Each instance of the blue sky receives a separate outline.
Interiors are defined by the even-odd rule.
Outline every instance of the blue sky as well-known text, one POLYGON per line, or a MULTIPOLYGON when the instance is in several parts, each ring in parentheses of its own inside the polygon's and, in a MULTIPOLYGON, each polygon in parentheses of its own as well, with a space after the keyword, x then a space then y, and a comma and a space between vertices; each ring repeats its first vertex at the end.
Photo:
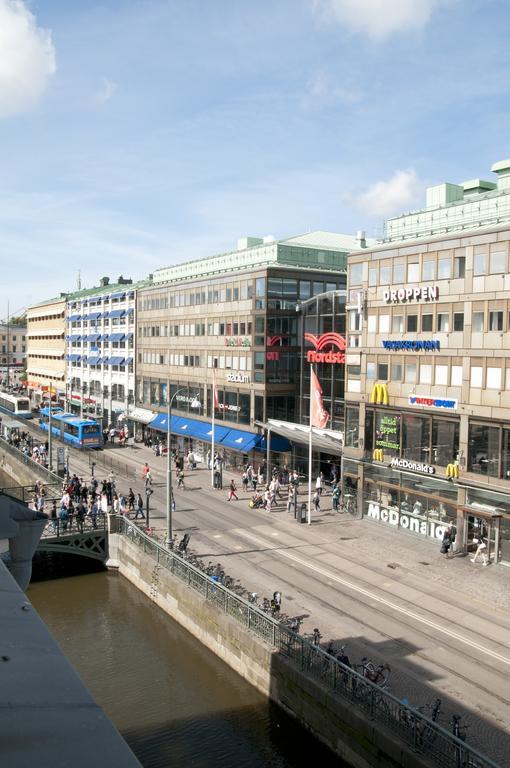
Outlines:
POLYGON ((0 285, 0 317, 5 316, 8 298, 13 311, 75 287, 79 269, 84 287, 93 286, 101 275, 142 277, 157 267, 233 248, 239 235, 272 235, 279 238, 318 228, 350 233, 362 228, 370 235, 381 234, 384 217, 423 205, 426 185, 478 177, 491 179, 490 164, 510 156, 508 5, 504 0, 165 0, 31 0, 0 0, 0 245, 3 279, 0 285))

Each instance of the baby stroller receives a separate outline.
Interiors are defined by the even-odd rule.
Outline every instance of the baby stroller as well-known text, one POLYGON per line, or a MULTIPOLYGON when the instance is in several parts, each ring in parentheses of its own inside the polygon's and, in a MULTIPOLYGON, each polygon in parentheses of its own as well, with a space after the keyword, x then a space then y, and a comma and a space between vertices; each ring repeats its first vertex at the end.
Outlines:
POLYGON ((249 503, 249 507, 252 508, 259 508, 263 507, 264 503, 264 499, 262 495, 258 494, 256 494, 250 499, 249 503))

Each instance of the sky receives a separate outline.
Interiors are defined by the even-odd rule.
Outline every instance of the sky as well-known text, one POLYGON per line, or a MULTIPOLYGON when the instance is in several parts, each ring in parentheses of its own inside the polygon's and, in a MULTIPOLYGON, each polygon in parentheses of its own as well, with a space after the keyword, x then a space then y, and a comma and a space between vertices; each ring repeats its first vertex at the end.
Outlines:
POLYGON ((426 186, 447 181, 456 183, 476 177, 492 180, 491 163, 510 157, 510 47, 507 40, 510 5, 504 0, 117 0, 0 0, 0 319, 23 308, 77 287, 79 273, 83 287, 97 286, 100 276, 143 278, 157 268, 235 248, 238 237, 271 235, 279 239, 318 229, 351 234, 363 228, 369 236, 381 236, 385 217, 424 206, 426 186))

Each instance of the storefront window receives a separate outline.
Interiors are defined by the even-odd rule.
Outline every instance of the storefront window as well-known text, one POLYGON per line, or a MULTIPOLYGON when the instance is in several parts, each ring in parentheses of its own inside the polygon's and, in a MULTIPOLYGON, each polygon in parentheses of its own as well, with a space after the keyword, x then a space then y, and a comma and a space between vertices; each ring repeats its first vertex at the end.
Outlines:
POLYGON ((503 433, 502 452, 501 456, 502 466, 502 477, 506 479, 510 479, 510 429, 503 429, 503 433))
POLYGON ((446 466, 457 459, 459 448, 459 423, 442 419, 434 418, 432 422, 432 463, 441 466, 446 466))
POLYGON ((374 419, 374 411, 367 410, 365 414, 365 450, 367 454, 371 454, 373 450, 373 441, 374 419))
POLYGON ((402 456, 407 459, 426 463, 430 463, 430 418, 406 414, 403 416, 402 431, 402 456))
POLYGON ((499 434, 500 430, 496 427, 491 427, 481 424, 469 424, 469 451, 468 466, 470 471, 477 473, 484 474, 496 477, 499 475, 499 434))
POLYGON ((358 447, 359 441, 359 409, 356 407, 346 407, 345 412, 345 445, 348 447, 358 447))
POLYGON ((375 431, 375 447, 383 450, 384 454, 391 456, 400 456, 400 415, 391 413, 376 412, 375 431))

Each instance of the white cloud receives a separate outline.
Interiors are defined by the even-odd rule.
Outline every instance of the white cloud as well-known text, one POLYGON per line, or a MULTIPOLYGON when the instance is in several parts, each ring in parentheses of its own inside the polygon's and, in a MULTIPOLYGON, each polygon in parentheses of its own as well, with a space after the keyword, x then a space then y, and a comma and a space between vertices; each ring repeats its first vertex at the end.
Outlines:
POLYGON ((389 180, 377 182, 364 192, 354 197, 354 203, 366 214, 370 216, 383 216, 400 213, 410 209, 419 201, 423 186, 419 180, 414 169, 397 170, 389 180))
POLYGON ((435 9, 453 0, 312 0, 313 7, 323 18, 335 20, 340 24, 357 33, 362 33, 375 40, 382 40, 393 34, 407 30, 420 28, 426 25, 435 9))
POLYGON ((101 87, 95 92, 94 97, 95 101, 99 104, 103 104, 110 100, 117 88, 117 84, 106 77, 102 77, 101 82, 101 87))
POLYGON ((56 72, 56 58, 50 32, 38 27, 35 16, 30 12, 22 0, 0 0, 0 117, 4 117, 25 111, 33 106, 38 101, 45 89, 49 78, 56 72))

